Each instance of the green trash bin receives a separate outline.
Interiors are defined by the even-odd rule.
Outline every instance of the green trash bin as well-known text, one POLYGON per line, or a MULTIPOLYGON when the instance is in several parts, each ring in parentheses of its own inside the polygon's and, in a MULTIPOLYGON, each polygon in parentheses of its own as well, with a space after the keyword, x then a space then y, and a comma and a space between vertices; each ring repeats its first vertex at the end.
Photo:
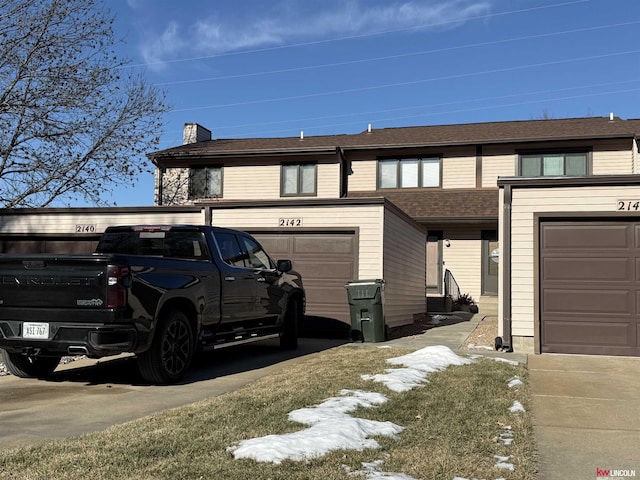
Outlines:
POLYGON ((351 329, 351 337, 353 341, 370 342, 381 342, 386 340, 386 327, 383 309, 383 297, 384 281, 380 279, 374 280, 365 280, 349 282, 346 286, 350 309, 351 329))

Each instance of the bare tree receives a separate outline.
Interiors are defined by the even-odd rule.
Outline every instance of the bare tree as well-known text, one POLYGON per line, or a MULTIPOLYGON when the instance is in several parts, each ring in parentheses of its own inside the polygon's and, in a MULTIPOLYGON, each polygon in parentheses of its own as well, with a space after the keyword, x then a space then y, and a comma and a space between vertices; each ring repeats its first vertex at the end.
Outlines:
POLYGON ((114 15, 98 0, 0 0, 0 207, 48 207, 54 202, 68 205, 81 199, 96 205, 106 205, 105 196, 109 187, 117 184, 134 183, 140 173, 151 170, 144 154, 157 146, 162 114, 168 110, 163 93, 126 68, 126 60, 118 57, 115 51, 116 40, 113 28, 114 15))

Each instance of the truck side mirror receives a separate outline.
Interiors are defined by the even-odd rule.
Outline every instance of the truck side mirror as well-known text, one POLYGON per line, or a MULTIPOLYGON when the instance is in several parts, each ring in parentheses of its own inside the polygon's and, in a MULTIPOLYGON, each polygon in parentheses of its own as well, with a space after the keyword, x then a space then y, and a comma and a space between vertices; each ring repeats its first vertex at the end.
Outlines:
POLYGON ((277 270, 281 272, 286 273, 292 270, 292 264, 291 260, 277 260, 277 270))

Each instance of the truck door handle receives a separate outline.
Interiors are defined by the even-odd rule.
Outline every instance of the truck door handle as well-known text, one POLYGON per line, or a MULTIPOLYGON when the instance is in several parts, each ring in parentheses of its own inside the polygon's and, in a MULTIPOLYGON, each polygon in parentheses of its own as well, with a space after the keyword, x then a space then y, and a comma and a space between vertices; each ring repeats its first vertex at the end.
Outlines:
POLYGON ((235 281, 235 277, 231 276, 225 276, 224 279, 226 281, 235 281))

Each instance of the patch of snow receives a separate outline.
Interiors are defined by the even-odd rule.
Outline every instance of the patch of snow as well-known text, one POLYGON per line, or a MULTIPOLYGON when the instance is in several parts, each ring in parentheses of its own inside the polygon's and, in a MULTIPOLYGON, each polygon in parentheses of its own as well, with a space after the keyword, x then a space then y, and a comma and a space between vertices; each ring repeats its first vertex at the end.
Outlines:
POLYGON ((397 392, 405 392, 420 386, 425 383, 427 375, 425 372, 410 368, 402 368, 398 369, 387 369, 385 374, 363 375, 360 377, 365 380, 370 380, 384 384, 391 390, 397 392))
POLYGON ((511 388, 522 385, 524 383, 517 377, 515 377, 509 381, 508 386, 510 388, 511 388))
POLYGON ((498 462, 495 464, 495 468, 502 469, 506 469, 512 471, 516 470, 515 469, 515 467, 513 464, 504 462, 498 462))
POLYGON ((384 374, 368 375, 363 375, 361 378, 378 382, 385 384, 390 390, 398 392, 404 392, 417 387, 424 383, 429 373, 443 370, 451 365, 463 365, 471 363, 471 360, 459 356, 446 346, 429 346, 406 355, 389 359, 388 358, 387 363, 404 366, 405 368, 392 369, 388 370, 384 374))
POLYGON ((504 456, 494 455, 494 457, 497 461, 496 465, 495 463, 495 468, 504 469, 511 470, 509 471, 514 471, 515 467, 512 463, 508 463, 508 460, 510 460, 511 456, 504 456))
POLYGON ((525 409, 522 404, 518 401, 514 401, 513 405, 509 408, 509 411, 513 413, 521 412, 525 412, 525 409))
POLYGON ((473 343, 471 343, 467 345, 468 348, 473 349, 482 349, 490 351, 492 351, 495 349, 493 348, 488 346, 482 345, 477 345, 473 343))
POLYGON ((368 463, 363 463, 364 470, 361 470, 349 473, 349 475, 356 475, 365 476, 366 480, 416 480, 415 478, 401 473, 393 473, 380 471, 384 462, 381 460, 368 463))
POLYGON ((333 450, 344 449, 363 450, 369 448, 379 448, 378 442, 370 437, 379 436, 393 437, 401 432, 404 428, 391 422, 382 422, 351 417, 348 413, 359 407, 371 408, 387 401, 385 396, 377 393, 347 390, 343 390, 340 397, 329 398, 319 405, 290 412, 289 416, 291 420, 311 426, 305 430, 281 435, 273 435, 241 441, 238 445, 229 448, 235 458, 249 458, 257 461, 278 464, 287 459, 298 461, 321 457, 333 450))

